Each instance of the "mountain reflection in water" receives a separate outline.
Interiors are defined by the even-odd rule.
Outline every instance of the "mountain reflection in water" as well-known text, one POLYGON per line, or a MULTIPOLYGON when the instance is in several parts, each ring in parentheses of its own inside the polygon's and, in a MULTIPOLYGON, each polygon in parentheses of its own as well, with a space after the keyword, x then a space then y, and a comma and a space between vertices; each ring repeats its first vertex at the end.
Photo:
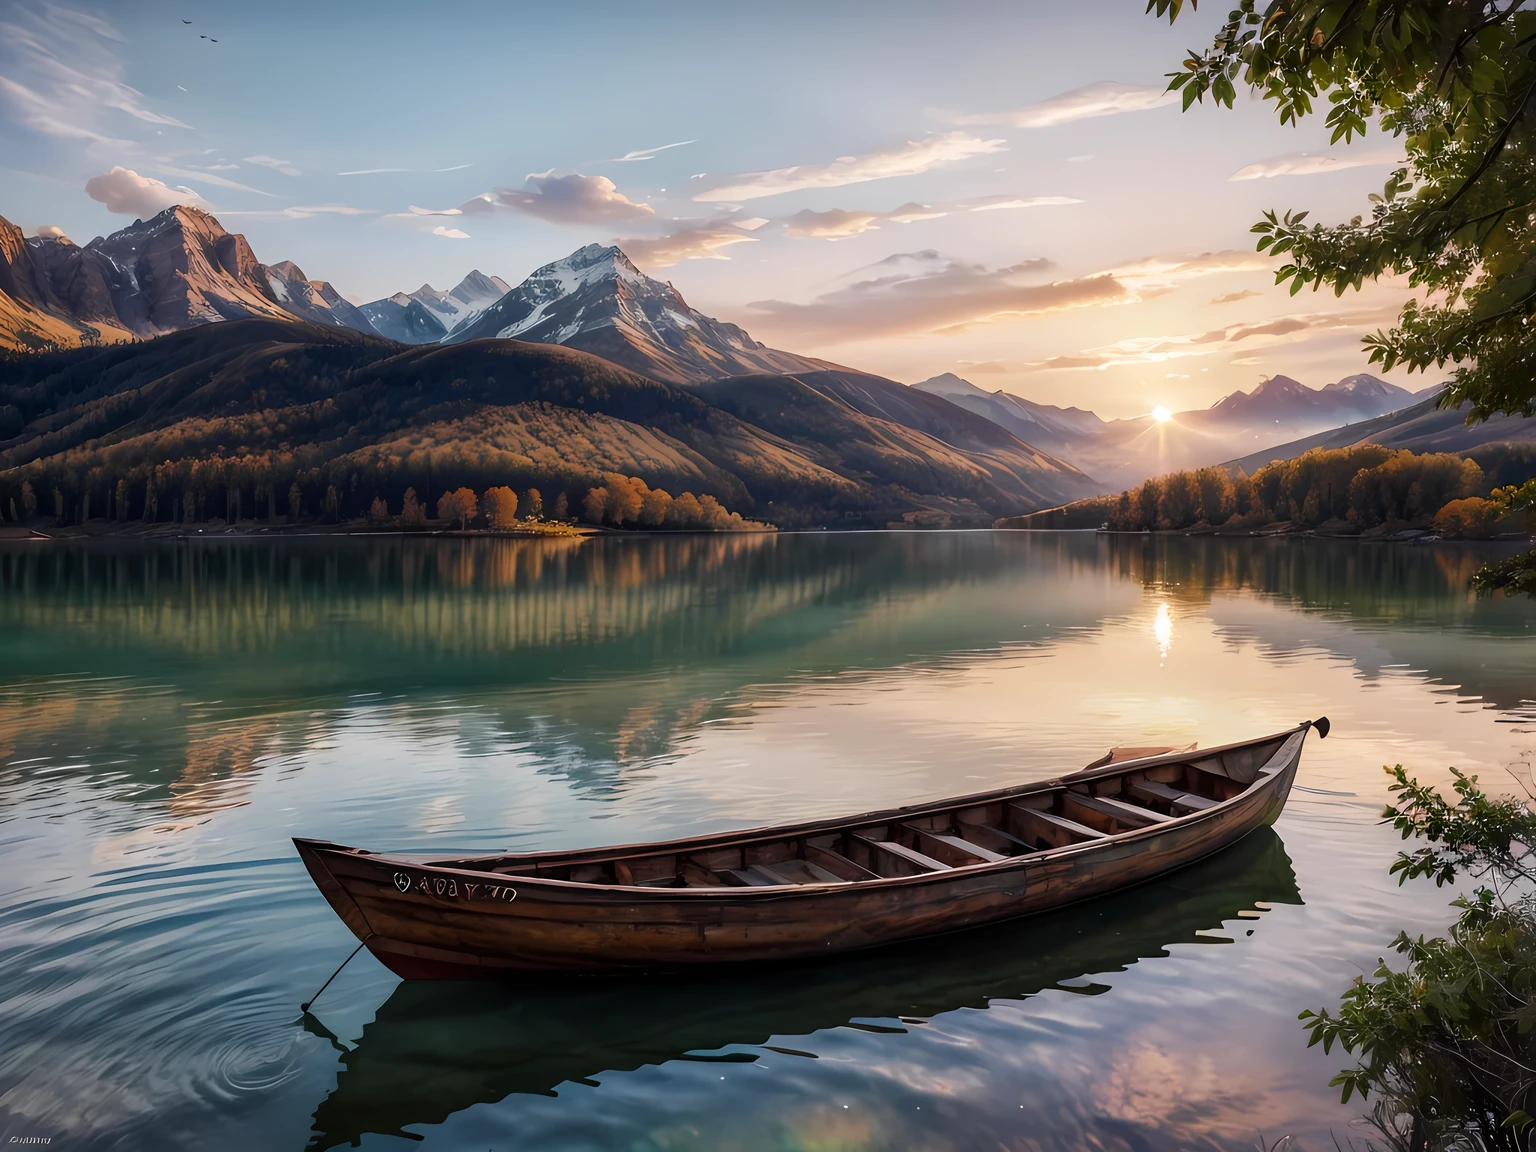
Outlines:
MULTIPOLYGON (((996 1000, 1020 1000, 1067 981, 1116 972, 1144 958, 1164 956, 1169 945, 1201 940, 1199 934, 1271 904, 1302 904, 1292 866, 1279 837, 1266 826, 1215 857, 1138 888, 1056 913, 837 961, 675 979, 550 981, 521 984, 405 982, 398 986, 349 1052, 343 1044, 339 1082, 314 1113, 313 1150, 356 1144, 368 1133, 410 1137, 409 1126, 439 1124, 454 1112, 521 1093, 555 1095, 566 1085, 600 1086, 606 1074, 681 1059, 752 1062, 766 1051, 814 1060, 821 1030, 849 1027, 884 1033, 890 1045, 938 1015, 964 1008, 985 1010, 996 1000)), ((319 1018, 307 1015, 306 1028, 335 1042, 319 1018)), ((1112 994, 1112 987, 1096 980, 1080 990, 1112 994)))

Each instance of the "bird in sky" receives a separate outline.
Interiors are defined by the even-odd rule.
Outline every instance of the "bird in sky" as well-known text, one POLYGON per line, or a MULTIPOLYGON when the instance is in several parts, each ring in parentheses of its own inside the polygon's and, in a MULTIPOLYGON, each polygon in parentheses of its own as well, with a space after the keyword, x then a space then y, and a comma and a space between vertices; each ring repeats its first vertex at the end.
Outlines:
POLYGON ((205 34, 200 34, 200 38, 204 39, 208 39, 208 36, 205 34))
POLYGON ((184 24, 190 25, 193 21, 183 19, 182 22, 184 24))

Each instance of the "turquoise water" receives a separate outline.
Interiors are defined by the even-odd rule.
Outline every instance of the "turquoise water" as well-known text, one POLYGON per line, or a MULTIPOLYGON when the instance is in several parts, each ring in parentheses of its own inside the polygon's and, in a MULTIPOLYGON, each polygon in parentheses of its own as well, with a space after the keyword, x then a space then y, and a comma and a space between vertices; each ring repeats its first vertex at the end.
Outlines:
POLYGON ((1250 1148, 1288 1134, 1311 1149, 1365 1134, 1326 1083, 1341 1061, 1305 1047, 1296 1012, 1333 1001, 1401 929, 1439 930, 1450 892, 1388 881, 1396 840, 1378 822, 1387 762, 1442 780, 1454 764, 1496 783, 1528 778, 1536 746, 1536 605, 1468 597, 1465 580, 1492 548, 1046 534, 935 533, 492 541, 336 539, 0 546, 0 1139, 46 1137, 61 1148, 692 1149, 1250 1148), (356 943, 307 880, 288 838, 311 835, 377 849, 481 851, 603 844, 855 811, 1054 775, 1119 744, 1225 742, 1329 714, 1334 735, 1309 743, 1290 806, 1275 829, 1167 880, 1053 916, 836 963, 706 979, 469 985, 402 984, 364 953, 304 1016, 298 1009, 356 943))

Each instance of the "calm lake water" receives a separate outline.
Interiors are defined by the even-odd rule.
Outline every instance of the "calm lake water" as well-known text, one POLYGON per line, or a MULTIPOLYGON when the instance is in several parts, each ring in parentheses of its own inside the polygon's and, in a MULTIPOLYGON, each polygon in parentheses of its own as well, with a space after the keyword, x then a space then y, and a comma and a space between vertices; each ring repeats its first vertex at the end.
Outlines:
POLYGON ((1442 781, 1453 764, 1505 787, 1536 758, 1536 604, 1470 598, 1465 582, 1490 547, 965 533, 473 541, 329 539, 0 548, 0 1137, 52 1137, 52 1148, 757 1150, 1248 1149, 1286 1134, 1315 1150, 1364 1134, 1327 1082, 1342 1060, 1307 1048, 1295 1014, 1335 998, 1403 929, 1440 930, 1451 893, 1424 882, 1399 889, 1385 871, 1400 843, 1378 821, 1387 763, 1442 781), (1309 741, 1290 806, 1276 828, 1162 882, 1062 913, 856 959, 738 977, 549 985, 401 984, 364 952, 304 1017, 298 1009, 355 944, 294 857, 294 834, 399 850, 521 850, 667 837, 887 806, 1059 774, 1118 744, 1224 743, 1327 713, 1334 735, 1309 741))

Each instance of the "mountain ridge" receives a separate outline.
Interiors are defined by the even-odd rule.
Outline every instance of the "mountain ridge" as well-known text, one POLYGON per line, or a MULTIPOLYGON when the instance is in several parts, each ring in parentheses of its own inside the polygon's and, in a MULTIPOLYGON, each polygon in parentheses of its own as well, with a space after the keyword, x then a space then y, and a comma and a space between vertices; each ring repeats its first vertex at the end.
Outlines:
POLYGON ((644 275, 618 247, 591 244, 539 268, 475 319, 449 333, 447 341, 456 343, 485 338, 519 338, 577 348, 672 384, 761 372, 817 371, 840 367, 818 359, 766 348, 737 326, 706 316, 690 307, 672 285, 644 275))

